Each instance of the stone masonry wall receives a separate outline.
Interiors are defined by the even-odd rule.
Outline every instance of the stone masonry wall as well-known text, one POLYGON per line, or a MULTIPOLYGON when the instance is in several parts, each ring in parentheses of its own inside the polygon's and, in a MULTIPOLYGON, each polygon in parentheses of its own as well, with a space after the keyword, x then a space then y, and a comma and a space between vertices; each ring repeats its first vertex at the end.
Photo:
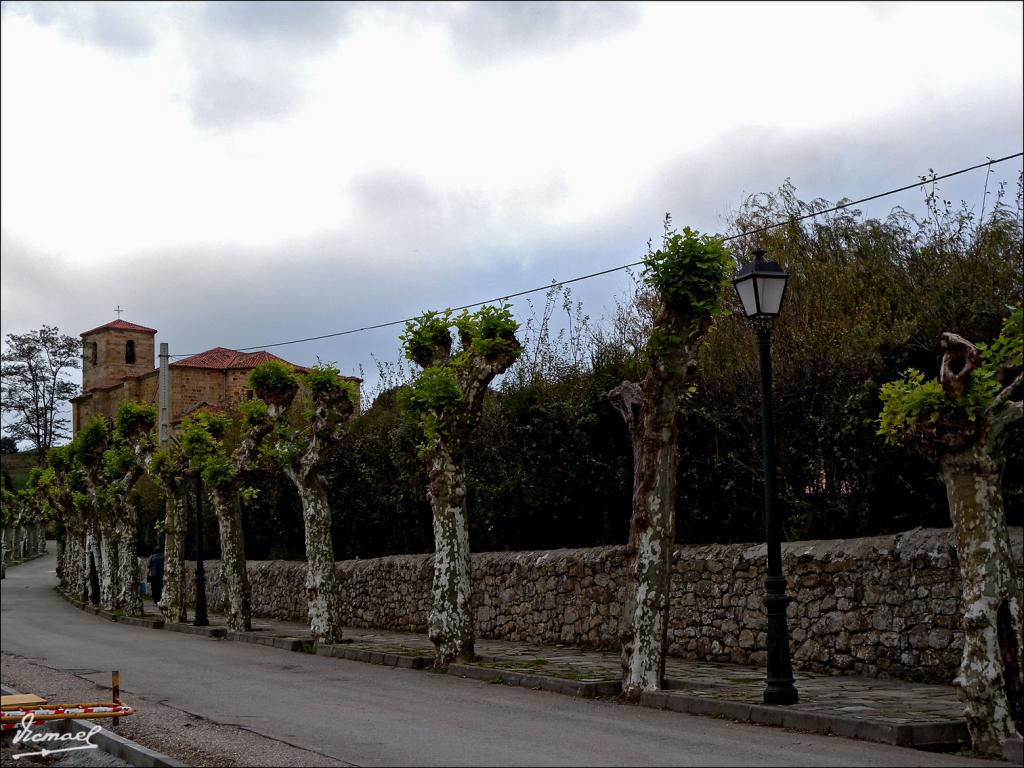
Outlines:
MULTIPOLYGON (((900 534, 851 540, 797 542, 783 545, 784 571, 789 583, 789 623, 795 669, 815 672, 893 677, 928 682, 951 683, 959 664, 963 640, 959 625, 961 587, 950 529, 917 529, 900 534)), ((552 644, 561 642, 615 650, 624 592, 625 546, 574 550, 473 554, 473 599, 478 637, 552 644)), ((766 546, 737 544, 677 547, 674 557, 669 636, 670 654, 687 658, 764 666, 766 650, 766 615, 763 602, 766 546)), ((433 555, 413 555, 338 562, 339 587, 346 624, 353 626, 423 632, 429 612, 433 555)), ((303 562, 249 561, 253 615, 296 621, 306 620, 303 562)), ((214 611, 223 603, 218 562, 207 562, 207 600, 214 611)), ((1019 579, 1022 574, 1022 529, 1010 529, 1019 579)), ((190 565, 188 590, 191 595, 194 565, 190 565)))

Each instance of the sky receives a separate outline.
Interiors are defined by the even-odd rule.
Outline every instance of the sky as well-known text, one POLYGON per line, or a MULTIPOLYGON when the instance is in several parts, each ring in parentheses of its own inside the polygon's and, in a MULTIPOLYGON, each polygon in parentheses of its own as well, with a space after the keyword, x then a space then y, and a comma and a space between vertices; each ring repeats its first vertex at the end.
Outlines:
MULTIPOLYGON (((678 225, 718 233, 749 194, 773 191, 790 178, 801 198, 852 199, 912 183, 932 168, 940 174, 1023 150, 1022 3, 648 3, 5 2, 0 43, 0 332, 7 335, 53 325, 74 336, 118 317, 156 329, 174 356, 218 347, 249 348, 400 320, 422 312, 481 301, 637 261, 669 211, 678 225)), ((346 374, 376 379, 375 360, 399 360, 399 326, 270 349, 293 363, 333 362, 346 374)), ((594 319, 610 314, 629 277, 618 272, 573 285, 573 295, 594 319)), ((946 182, 943 196, 981 207, 985 170, 946 182)), ((859 207, 869 216, 883 216, 897 203, 912 209, 922 197, 916 190, 859 207)), ((1015 189, 1020 159, 994 166, 988 189, 1005 180, 1015 189)), ((531 309, 521 298, 512 308, 524 320, 531 309)))

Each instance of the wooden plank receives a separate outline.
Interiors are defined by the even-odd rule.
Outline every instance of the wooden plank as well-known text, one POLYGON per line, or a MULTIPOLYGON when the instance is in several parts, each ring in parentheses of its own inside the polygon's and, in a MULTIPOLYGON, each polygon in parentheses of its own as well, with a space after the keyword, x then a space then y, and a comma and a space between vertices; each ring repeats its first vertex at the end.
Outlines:
POLYGON ((47 700, 36 695, 32 694, 14 694, 0 696, 0 708, 10 708, 46 704, 47 700))

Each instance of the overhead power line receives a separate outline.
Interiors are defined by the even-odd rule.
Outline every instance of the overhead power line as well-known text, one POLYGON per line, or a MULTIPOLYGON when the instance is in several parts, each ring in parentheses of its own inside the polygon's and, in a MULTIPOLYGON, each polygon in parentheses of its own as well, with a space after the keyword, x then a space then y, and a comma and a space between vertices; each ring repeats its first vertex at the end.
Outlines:
MULTIPOLYGON (((1024 152, 1020 152, 940 175, 921 177, 917 182, 824 209, 785 219, 757 228, 723 238, 722 243, 757 234, 788 224, 819 216, 896 194, 949 178, 1024 156, 1024 152)), ((642 265, 643 259, 561 281, 553 281, 545 285, 447 309, 454 312, 488 304, 492 304, 563 286, 642 265)), ((417 318, 412 317, 347 330, 280 342, 242 348, 236 351, 245 352, 332 338, 409 323, 417 318)), ((199 353, 170 355, 175 358, 192 356, 199 353)))

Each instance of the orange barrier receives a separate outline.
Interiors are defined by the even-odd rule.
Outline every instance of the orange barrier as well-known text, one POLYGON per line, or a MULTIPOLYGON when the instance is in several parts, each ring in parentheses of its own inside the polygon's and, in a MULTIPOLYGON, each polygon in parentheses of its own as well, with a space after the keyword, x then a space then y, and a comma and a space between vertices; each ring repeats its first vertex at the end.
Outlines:
POLYGON ((71 719, 90 719, 108 717, 123 717, 135 714, 134 708, 108 702, 88 705, 49 705, 30 708, 16 708, 4 709, 0 715, 0 730, 13 730, 19 727, 25 718, 31 716, 30 724, 40 723, 52 720, 71 719))

